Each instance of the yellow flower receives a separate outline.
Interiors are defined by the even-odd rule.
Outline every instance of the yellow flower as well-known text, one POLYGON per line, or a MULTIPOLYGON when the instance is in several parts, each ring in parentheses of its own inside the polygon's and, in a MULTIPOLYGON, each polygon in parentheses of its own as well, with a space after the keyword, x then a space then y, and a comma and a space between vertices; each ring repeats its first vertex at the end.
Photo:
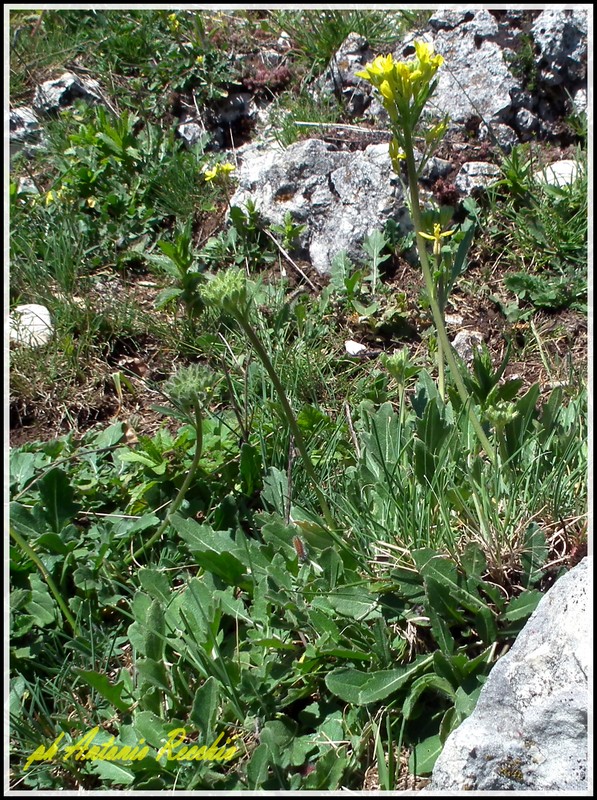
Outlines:
POLYGON ((95 208, 95 207, 97 203, 97 199, 94 197, 88 197, 86 203, 87 201, 87 205, 91 208, 95 208))
POLYGON ((202 55, 198 55, 195 60, 197 62, 195 63, 199 65, 203 64, 204 60, 204 56, 202 55))
POLYGON ((419 232, 422 237, 426 239, 434 242, 433 252, 434 256, 439 256, 441 252, 441 239, 445 238, 454 234, 457 230, 446 231, 442 232, 440 223, 434 223, 434 233, 431 235, 421 231, 419 232))
POLYGON ((376 57, 373 62, 367 63, 364 70, 356 73, 357 77, 362 77, 379 90, 382 95, 384 106, 394 119, 397 112, 404 117, 409 113, 407 109, 413 99, 415 103, 420 102, 421 91, 428 87, 437 70, 443 63, 443 57, 439 55, 433 55, 433 46, 423 41, 414 41, 416 56, 414 60, 394 62, 392 54, 376 57))
POLYGON ((212 181, 217 177, 222 174, 227 175, 236 169, 234 165, 228 162, 222 164, 216 164, 213 168, 204 167, 203 172, 205 181, 212 181))
POLYGON ((54 200, 54 194, 52 190, 51 190, 47 192, 45 199, 45 205, 47 206, 53 202, 54 200))

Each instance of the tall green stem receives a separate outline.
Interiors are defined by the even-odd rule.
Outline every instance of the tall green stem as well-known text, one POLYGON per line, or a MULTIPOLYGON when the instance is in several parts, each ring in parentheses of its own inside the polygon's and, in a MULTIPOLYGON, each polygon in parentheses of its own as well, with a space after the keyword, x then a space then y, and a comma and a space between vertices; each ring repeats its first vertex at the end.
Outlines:
POLYGON ((282 384, 260 339, 245 315, 237 313, 236 318, 259 356, 275 388, 281 402, 296 445, 302 458, 305 469, 312 483, 317 496, 322 513, 329 528, 334 530, 336 526, 333 516, 325 498, 319 486, 319 482, 305 443, 303 436, 282 384))
POLYGON ((196 394, 192 401, 195 416, 196 442, 195 453, 190 467, 186 477, 166 516, 152 537, 130 556, 125 559, 125 563, 129 564, 141 555, 157 541, 159 540, 170 522, 171 518, 180 506, 188 490, 197 470, 202 453, 203 429, 203 424, 201 408, 196 394))
POLYGON ((75 636, 79 637, 79 631, 76 623, 55 583, 39 557, 31 547, 11 525, 10 530, 10 534, 14 540, 21 549, 35 565, 46 582, 56 601, 75 636))
POLYGON ((406 125, 402 131, 404 140, 409 190, 411 201, 411 214, 416 236, 416 241, 426 288, 431 308, 439 344, 450 370, 451 375, 463 404, 468 411, 470 421, 477 434, 480 443, 492 463, 496 463, 496 454, 483 429, 466 388, 456 361, 445 327, 442 314, 438 303, 425 240, 420 234, 423 229, 418 186, 418 178, 411 132, 406 125))

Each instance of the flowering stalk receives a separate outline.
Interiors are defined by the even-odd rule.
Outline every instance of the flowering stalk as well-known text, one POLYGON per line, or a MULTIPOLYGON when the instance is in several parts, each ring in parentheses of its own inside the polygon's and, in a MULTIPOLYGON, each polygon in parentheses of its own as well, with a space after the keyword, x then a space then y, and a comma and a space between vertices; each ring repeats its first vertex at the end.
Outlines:
POLYGON ((218 275, 202 288, 202 296, 207 305, 214 305, 234 318, 250 341, 267 372, 278 395, 297 448, 301 456, 305 470, 312 483, 324 518, 331 534, 336 530, 336 524, 329 506, 322 491, 302 433, 281 381, 259 336, 250 321, 250 300, 247 291, 244 273, 239 270, 231 269, 218 275))
MULTIPOLYGON (((442 311, 438 300, 425 240, 430 238, 434 243, 434 255, 438 264, 441 257, 441 240, 453 232, 442 232, 439 225, 435 226, 433 235, 426 233, 423 226, 418 183, 421 166, 417 167, 414 152, 414 131, 426 103, 436 87, 435 74, 444 61, 442 55, 433 55, 433 47, 425 42, 415 41, 416 59, 406 62, 394 62, 392 55, 379 56, 365 67, 364 71, 356 74, 368 81, 380 92, 383 104, 390 117, 393 137, 390 147, 390 155, 393 169, 399 174, 401 160, 405 162, 410 200, 410 209, 423 275, 438 339, 439 387, 442 398, 444 394, 444 358, 447 363, 463 404, 468 410, 469 418, 481 445, 492 462, 496 460, 495 452, 483 429, 461 375, 446 330, 442 311)), ((446 122, 431 129, 425 139, 426 147, 421 164, 425 163, 446 129, 446 122)))

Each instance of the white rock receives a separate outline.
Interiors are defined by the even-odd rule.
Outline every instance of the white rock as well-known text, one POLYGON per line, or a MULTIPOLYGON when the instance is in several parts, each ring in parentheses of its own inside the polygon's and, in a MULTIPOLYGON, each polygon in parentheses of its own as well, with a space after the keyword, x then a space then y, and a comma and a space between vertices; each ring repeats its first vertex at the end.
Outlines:
POLYGON ((345 343, 345 348, 347 353, 354 356, 358 355, 366 351, 368 348, 364 345, 352 340, 346 340, 345 343))
POLYGON ((80 98, 91 104, 104 103, 99 83, 92 79, 82 79, 70 72, 65 72, 57 79, 44 82, 36 88, 33 103, 34 108, 38 111, 45 113, 55 112, 66 106, 72 104, 75 99, 80 98))
POLYGON ((458 333, 452 342, 452 346, 461 358, 466 362, 471 362, 473 358, 474 349, 478 348, 483 342, 483 334, 478 331, 471 331, 463 330, 458 333))
POLYGON ((444 321, 447 326, 457 327, 463 324, 463 316, 456 314, 455 315, 445 314, 444 317, 444 321))
POLYGON ((49 311, 45 306, 37 304, 23 304, 15 307, 9 317, 10 341, 30 347, 38 347, 47 343, 53 335, 53 328, 49 311))
POLYGON ((575 114, 582 114, 587 112, 587 105, 588 101, 587 90, 584 88, 579 88, 576 92, 573 97, 573 106, 575 114))
POLYGON ((587 750, 588 674, 592 666, 592 640, 589 613, 592 589, 589 570, 590 558, 585 558, 580 564, 560 578, 542 599, 509 652, 496 663, 482 689, 474 712, 449 736, 433 770, 432 780, 422 793, 442 792, 489 791, 551 793, 558 792, 587 793, 587 750))
POLYGON ((548 166, 542 170, 537 171, 534 175, 536 181, 540 183, 545 183, 554 186, 563 186, 574 183, 581 175, 582 171, 581 165, 576 160, 560 160, 548 166))

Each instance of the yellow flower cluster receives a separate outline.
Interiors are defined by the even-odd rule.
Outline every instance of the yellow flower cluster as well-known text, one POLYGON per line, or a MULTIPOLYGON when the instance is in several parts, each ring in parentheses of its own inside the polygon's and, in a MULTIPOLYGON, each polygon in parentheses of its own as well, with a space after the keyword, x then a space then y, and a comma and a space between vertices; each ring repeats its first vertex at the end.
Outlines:
POLYGON ((432 80, 444 60, 441 55, 433 55, 433 46, 423 41, 414 41, 416 55, 413 60, 405 62, 395 62, 392 55, 379 56, 365 66, 364 71, 355 74, 368 81, 378 89, 383 98, 383 104, 394 122, 407 115, 412 103, 422 106, 427 98, 432 80))
POLYGON ((228 162, 221 164, 216 164, 213 168, 204 167, 203 172, 205 181, 211 181, 221 175, 227 175, 236 169, 234 165, 228 162))

